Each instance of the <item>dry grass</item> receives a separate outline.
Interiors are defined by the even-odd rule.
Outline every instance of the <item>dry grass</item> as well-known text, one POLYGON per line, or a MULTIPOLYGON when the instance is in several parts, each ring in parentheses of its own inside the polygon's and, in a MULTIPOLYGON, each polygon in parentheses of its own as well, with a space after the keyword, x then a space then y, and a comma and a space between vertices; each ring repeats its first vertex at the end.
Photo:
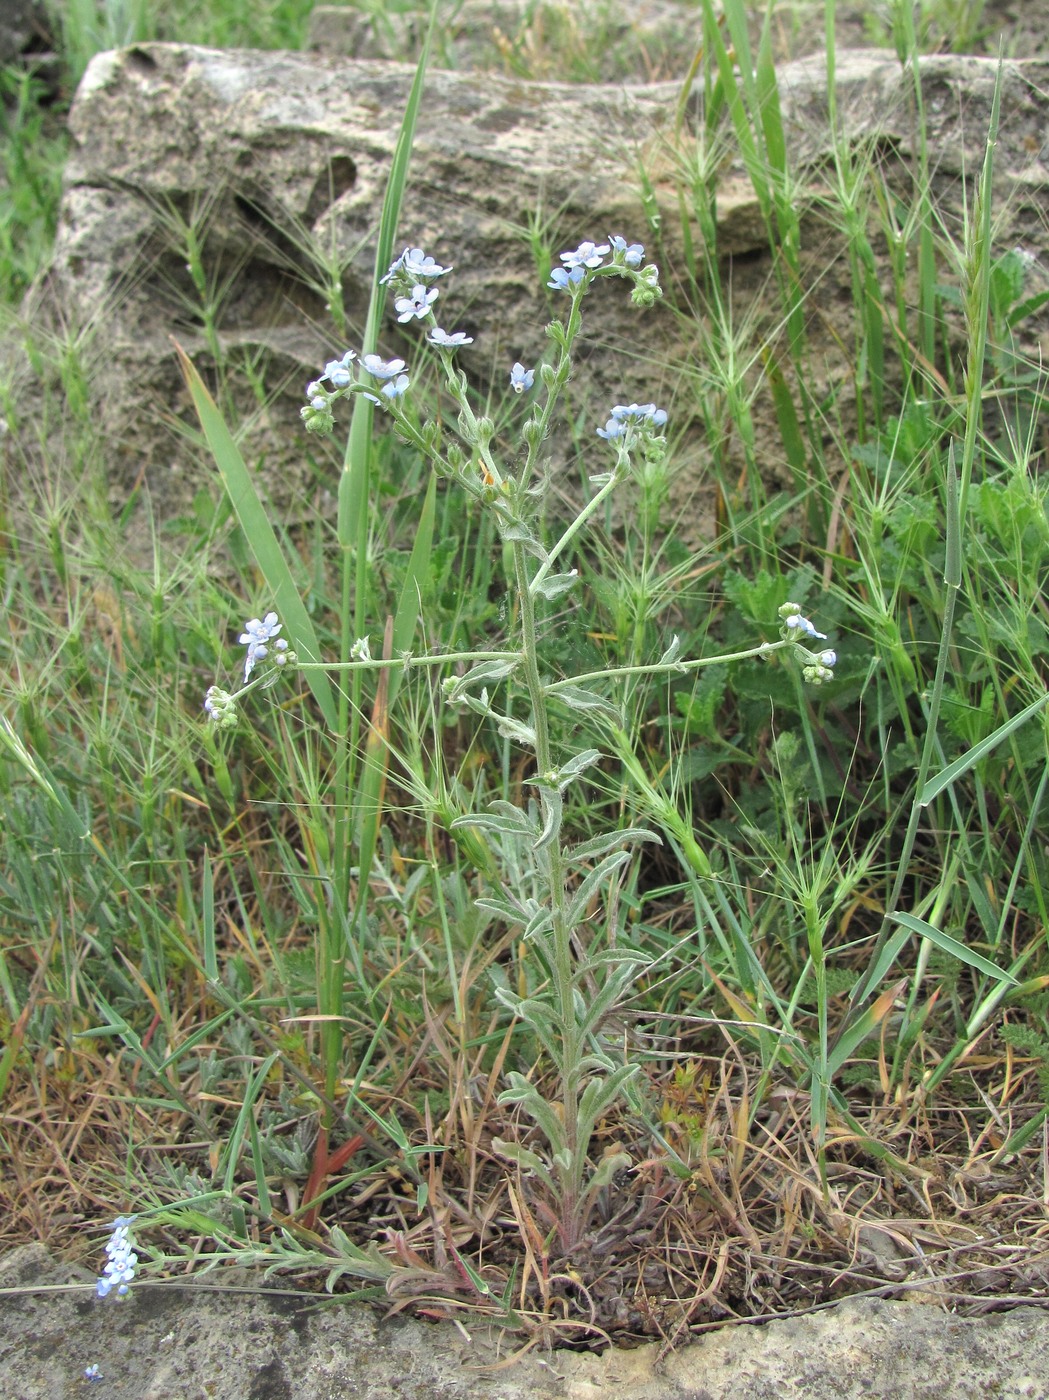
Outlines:
MULTIPOLYGON (((339 1224, 360 1244, 373 1239, 393 1267, 385 1288, 387 1308, 435 1317, 490 1315, 523 1330, 527 1341, 591 1347, 653 1336, 672 1348, 702 1329, 811 1311, 853 1295, 919 1299, 956 1312, 976 1313, 1049 1296, 1049 1129, 1036 1133, 1020 1152, 1003 1157, 1003 1143, 1041 1107, 1033 1068, 988 1034, 955 1068, 930 1103, 917 1088, 904 1098, 873 1095, 858 1115, 860 1132, 830 1120, 825 1191, 809 1127, 807 1097, 787 1084, 776 1085, 754 1111, 758 1068, 722 1030, 719 1050, 708 1027, 681 1035, 654 1057, 646 1088, 667 1140, 690 1167, 684 1178, 630 1121, 606 1121, 596 1150, 628 1150, 633 1160, 596 1208, 584 1249, 568 1260, 552 1252, 551 1209, 491 1151, 492 1137, 511 1132, 493 1083, 446 1012, 432 1009, 394 1092, 367 1091, 378 1113, 394 1107, 415 1141, 435 1147, 421 1158, 428 1203, 418 1210, 415 1184, 389 1163, 326 1200, 316 1221, 306 1218, 307 1194, 289 1180, 272 1218, 324 1249, 329 1227, 339 1224), (438 1118, 427 1105, 441 1100, 448 1106, 438 1118)), ((65 1051, 18 1064, 3 1125, 0 1245, 35 1239, 76 1260, 97 1252, 87 1227, 111 1216, 130 1172, 166 1199, 164 1163, 213 1173, 216 1150, 187 1115, 151 1112, 142 1103, 141 1067, 130 1053, 99 1054, 97 1042, 76 1040, 65 1051)), ((350 1154, 337 1176, 361 1169, 366 1151, 350 1154)), ((243 1195, 252 1196, 250 1163, 244 1163, 243 1195)), ((498 1050, 496 1076, 509 1042, 498 1050)))

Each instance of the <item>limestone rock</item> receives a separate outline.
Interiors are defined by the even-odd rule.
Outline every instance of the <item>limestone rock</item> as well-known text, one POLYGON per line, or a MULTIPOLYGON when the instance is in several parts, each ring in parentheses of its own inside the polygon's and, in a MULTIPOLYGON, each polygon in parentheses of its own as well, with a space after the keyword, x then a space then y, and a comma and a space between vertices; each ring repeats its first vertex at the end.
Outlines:
MULTIPOLYGON (((206 468, 173 429, 193 421, 169 341, 175 335, 208 375, 215 353, 252 364, 268 395, 263 404, 246 388, 232 395, 248 459, 259 463, 279 507, 294 507, 310 477, 298 411, 305 384, 343 344, 331 327, 317 265, 333 249, 353 338, 365 317, 379 207, 413 70, 405 65, 156 44, 98 56, 87 71, 70 119, 76 146, 69 164, 49 292, 62 324, 93 329, 91 394, 111 455, 112 490, 118 505, 141 478, 165 513, 185 507, 206 468), (193 223, 221 301, 212 335, 205 332, 180 230, 193 223)), ((678 83, 616 87, 537 83, 434 71, 428 80, 399 237, 456 266, 442 290, 443 324, 476 336, 460 362, 474 381, 501 393, 512 361, 534 363, 546 345, 543 328, 559 301, 543 286, 552 256, 582 240, 617 233, 646 243, 668 286, 680 287, 685 258, 674 172, 695 144, 692 109, 677 130, 678 83), (652 183, 648 201, 641 200, 640 168, 652 183)), ((670 382, 667 366, 688 360, 694 328, 665 304, 638 312, 619 283, 602 282, 587 300, 588 329, 568 403, 569 417, 594 395, 599 422, 606 404, 654 399, 669 410, 690 500, 704 459, 694 384, 670 382)), ((849 278, 840 238, 818 209, 830 169, 825 60, 819 55, 781 67, 779 84, 785 124, 806 214, 803 229, 813 378, 848 407, 840 345, 851 343, 849 278)), ((1000 247, 1021 244, 1044 263, 1049 149, 1049 62, 1006 63, 997 170, 1000 247)), ((996 65, 988 59, 933 57, 920 62, 936 192, 946 229, 958 238, 983 153, 996 65)), ((844 51, 837 56, 840 121, 848 141, 870 143, 897 175, 913 151, 912 79, 886 51, 844 51)), ((742 168, 728 154, 718 179, 718 251, 731 265, 734 322, 753 318, 758 344, 779 334, 768 293, 772 265, 760 212, 742 168)), ((414 363, 420 347, 389 315, 381 347, 414 363)), ((759 429, 778 441, 770 399, 758 385, 754 412, 759 429)), ((570 437, 560 433, 550 452, 563 463, 570 437)), ((593 423, 580 426, 579 443, 594 444, 593 423)))
POLYGON ((28 1245, 0 1259, 6 1333, 0 1355, 0 1393, 12 1400, 46 1400, 91 1392, 84 1367, 99 1364, 109 1400, 173 1400, 205 1394, 215 1400, 332 1400, 336 1397, 381 1400, 394 1396, 422 1400, 603 1400, 776 1400, 793 1394, 811 1400, 1045 1400, 1049 1392, 1049 1325, 1044 1308, 1027 1305, 999 1315, 965 1316, 935 1306, 860 1297, 814 1314, 707 1332, 667 1355, 658 1343, 595 1354, 562 1351, 547 1355, 523 1337, 490 1330, 483 1316, 461 1311, 459 1327, 401 1318, 381 1320, 365 1305, 296 1291, 289 1280, 272 1279, 264 1290, 252 1275, 220 1270, 200 1278, 136 1283, 127 1301, 110 1306, 94 1298, 93 1278, 86 1271, 55 1261, 40 1245, 28 1245))

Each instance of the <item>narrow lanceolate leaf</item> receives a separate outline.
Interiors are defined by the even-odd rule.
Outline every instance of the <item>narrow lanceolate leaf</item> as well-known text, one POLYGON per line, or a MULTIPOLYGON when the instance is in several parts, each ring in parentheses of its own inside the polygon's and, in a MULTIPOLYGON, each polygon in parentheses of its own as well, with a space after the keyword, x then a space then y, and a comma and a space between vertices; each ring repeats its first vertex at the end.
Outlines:
POLYGON ((479 685, 485 685, 503 680, 511 674, 517 665, 516 660, 486 660, 473 666, 461 677, 448 684, 446 698, 449 703, 461 703, 466 697, 468 691, 479 685))
MULTIPOLYGON (((228 496, 273 598, 273 605, 283 623, 285 632, 302 661, 319 662, 322 658, 319 644, 310 618, 249 470, 217 406, 192 362, 176 341, 176 352, 203 431, 228 496)), ((304 673, 326 723, 333 732, 337 727, 337 712, 333 691, 326 672, 312 669, 304 673)))
POLYGON ((548 600, 556 600, 580 581, 577 571, 573 570, 571 572, 546 576, 535 590, 548 600))
POLYGON ((627 850, 619 850, 608 855, 591 870, 580 884, 573 896, 566 915, 568 926, 573 929, 585 918, 589 904, 603 884, 611 880, 612 876, 626 863, 631 859, 631 852, 627 850))
POLYGON ((510 1071, 507 1076, 510 1086, 498 1095, 499 1105, 518 1103, 541 1128, 551 1146, 557 1149, 565 1143, 565 1129, 553 1106, 546 1101, 536 1087, 517 1071, 510 1071))
POLYGON ((451 824, 453 829, 467 826, 475 829, 528 837, 533 840, 538 836, 538 827, 530 820, 525 812, 513 814, 490 812, 455 818, 451 824))
POLYGON ((524 747, 534 749, 537 742, 536 731, 532 726, 506 715, 496 715, 496 722, 497 731, 502 736, 524 747))
POLYGON ((625 1087, 641 1070, 638 1064, 619 1066, 607 1079, 591 1079, 580 1098, 578 1112, 581 1138, 588 1139, 598 1119, 622 1094, 625 1087))
POLYGON ((511 924, 519 924, 523 925, 528 921, 530 911, 507 900, 494 897, 482 897, 475 900, 475 906, 500 918, 511 924))
POLYGON ((549 933, 552 926, 551 916, 548 910, 540 906, 535 911, 525 927, 522 936, 527 941, 531 941, 549 933))
POLYGON ((659 664, 662 666, 684 669, 679 664, 679 658, 681 650, 681 642, 679 636, 675 634, 672 638, 670 645, 664 652, 660 658, 659 664))
POLYGON ((904 978, 889 987, 850 1025, 845 1029, 827 1057, 825 1079, 827 1083, 834 1078, 856 1047, 875 1033, 878 1027, 891 1010, 897 998, 906 986, 908 979, 904 978))
POLYGON ((556 788, 539 785, 543 823, 542 831, 533 845, 533 851, 538 852, 559 839, 563 816, 563 801, 560 791, 556 788))
POLYGON ((570 782, 596 763, 600 761, 603 755, 598 749, 587 749, 574 756, 563 764, 558 771, 558 787, 561 792, 565 791, 570 782))
POLYGON ((607 832, 566 850, 564 858, 574 864, 580 864, 599 859, 613 849, 647 841, 662 845, 661 838, 654 832, 646 828, 624 828, 607 832))
POLYGON ((537 1154, 519 1145, 500 1138, 493 1138, 492 1145, 495 1151, 501 1156, 514 1163, 527 1173, 532 1173, 552 1192, 556 1189, 551 1175, 545 1163, 537 1154))
POLYGON ((622 722, 622 714, 620 708, 605 697, 581 686, 557 682, 546 689, 549 697, 556 700, 574 710, 601 714, 617 725, 622 722))
POLYGON ((904 913, 896 913, 890 917, 902 926, 927 939, 944 952, 1002 983, 1016 986, 1016 978, 969 948, 963 943, 916 916, 904 913))

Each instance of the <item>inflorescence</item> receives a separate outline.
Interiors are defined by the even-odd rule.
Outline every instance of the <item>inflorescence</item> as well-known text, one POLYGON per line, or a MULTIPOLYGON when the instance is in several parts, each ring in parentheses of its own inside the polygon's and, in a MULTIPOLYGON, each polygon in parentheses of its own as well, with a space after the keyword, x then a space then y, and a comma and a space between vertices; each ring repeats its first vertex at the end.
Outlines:
MULTIPOLYGON (((291 649, 287 640, 279 636, 283 626, 276 612, 270 611, 262 618, 253 618, 245 623, 238 641, 247 648, 244 663, 244 682, 247 686, 252 673, 258 664, 268 659, 274 669, 268 679, 263 680, 264 685, 270 684, 279 674, 297 661, 297 654, 291 649)), ((221 729, 233 729, 237 723, 237 696, 216 685, 212 685, 206 692, 203 707, 210 721, 221 729)))
POLYGON ((134 1242, 130 1228, 137 1216, 119 1216, 113 1223, 111 1236, 105 1247, 107 1262, 102 1274, 96 1282, 96 1294, 101 1299, 111 1296, 121 1299, 127 1296, 135 1276, 138 1257, 134 1250, 134 1242))
MULTIPOLYGON (((359 393, 406 425, 402 401, 411 387, 411 374, 404 360, 348 350, 339 358, 328 361, 318 379, 309 382, 301 417, 310 432, 330 433, 334 426, 333 404, 341 398, 359 393)), ((625 277, 633 283, 632 298, 639 305, 649 305, 662 295, 657 266, 644 264, 644 246, 613 234, 603 243, 587 241, 561 253, 546 285, 552 290, 568 292, 575 300, 585 294, 593 278, 610 274, 625 277)), ((398 322, 428 321, 427 342, 439 352, 450 374, 453 353, 473 344, 473 337, 460 330, 448 332, 437 324, 434 308, 441 291, 432 284, 452 271, 417 247, 406 247, 380 281, 392 291, 398 322)), ((668 414, 654 403, 614 405, 604 425, 595 432, 617 449, 618 461, 613 474, 592 480, 613 481, 629 468, 629 454, 638 444, 646 454, 662 453, 668 414)), ((805 680, 818 686, 832 679, 837 654, 831 649, 813 651, 809 643, 826 639, 792 602, 779 609, 782 639, 791 643, 805 680)), ((266 659, 278 670, 295 661, 275 611, 247 621, 239 640, 247 649, 244 664, 245 687, 258 663, 266 659)), ((203 703, 209 720, 222 729, 237 724, 237 695, 211 685, 203 703)), ((537 372, 516 360, 509 373, 509 388, 518 395, 533 389, 537 372)), ((355 644, 354 659, 367 656, 367 638, 355 644)), ((276 670, 264 683, 275 680, 276 670)))
POLYGON ((782 635, 785 640, 795 643, 794 654, 802 666, 802 676, 808 682, 817 686, 833 679, 833 669, 837 661, 836 652, 830 648, 815 652, 806 643, 810 641, 827 639, 826 634, 819 632, 808 618, 802 615, 798 604, 789 601, 778 609, 782 624, 782 635))
MULTIPOLYGON (((348 394, 361 393, 378 406, 394 410, 411 385, 411 376, 402 360, 383 361, 376 353, 361 356, 352 349, 326 364, 321 375, 306 387, 307 402, 300 413, 309 432, 330 433, 334 426, 333 403, 348 394)), ((595 275, 618 274, 634 282, 632 297, 637 304, 649 305, 662 295, 656 265, 643 266, 644 247, 613 234, 606 243, 585 242, 560 254, 561 266, 552 269, 547 287, 582 295, 595 275)), ((473 344, 473 337, 461 330, 448 332, 437 324, 434 308, 441 291, 431 284, 453 269, 442 266, 420 248, 405 248, 380 281, 392 289, 397 320, 403 324, 417 320, 430 323, 428 342, 445 355, 473 344)), ((644 419, 618 419, 616 414, 630 414, 640 407, 616 408, 601 435, 611 439, 623 436, 630 427, 642 427, 650 434, 666 422, 666 414, 652 405, 640 406, 651 411, 644 419)), ((533 387, 536 372, 515 361, 510 373, 510 387, 519 394, 533 387)))

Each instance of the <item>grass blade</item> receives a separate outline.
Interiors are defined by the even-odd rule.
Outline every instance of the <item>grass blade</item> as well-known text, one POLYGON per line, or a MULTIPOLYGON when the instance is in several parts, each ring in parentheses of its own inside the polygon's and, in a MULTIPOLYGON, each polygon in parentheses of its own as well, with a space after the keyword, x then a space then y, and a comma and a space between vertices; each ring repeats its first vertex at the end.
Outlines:
POLYGON ((906 913, 896 913, 890 916, 892 920, 931 942, 942 951, 971 966, 1000 982, 1016 986, 1016 979, 985 958, 969 949, 966 945, 920 918, 906 913))
MULTIPOLYGON (((176 342, 175 346, 181 368, 217 468, 237 517, 273 597, 273 604, 300 658, 305 661, 318 662, 322 659, 319 644, 310 618, 247 466, 215 402, 189 357, 176 342)), ((312 669, 304 673, 325 720, 331 731, 337 727, 337 713, 333 691, 325 671, 312 669)))
POLYGON ((1041 710, 1049 701, 1048 691, 1007 721, 985 738, 949 764, 938 774, 927 782, 921 792, 919 800, 921 806, 926 807, 941 793, 967 772, 1006 738, 1041 710))

